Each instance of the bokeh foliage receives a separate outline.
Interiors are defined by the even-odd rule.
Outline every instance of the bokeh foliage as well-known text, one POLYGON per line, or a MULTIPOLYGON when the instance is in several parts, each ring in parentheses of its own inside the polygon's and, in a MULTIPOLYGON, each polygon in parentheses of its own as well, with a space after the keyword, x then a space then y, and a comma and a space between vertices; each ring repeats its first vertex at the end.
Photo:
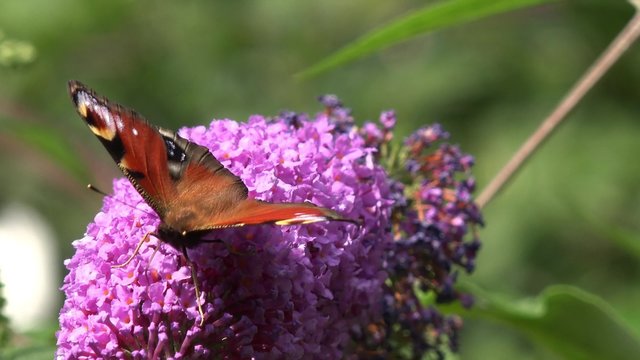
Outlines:
MULTIPOLYGON (((8 0, 0 2, 0 28, 5 38, 35 49, 28 61, 20 61, 20 66, 0 67, 0 204, 23 201, 39 209, 56 229, 63 258, 70 257, 70 241, 80 237, 101 200, 83 188, 88 181, 108 190, 111 177, 120 176, 108 155, 76 116, 64 88, 68 79, 79 79, 117 101, 134 108, 159 125, 170 128, 205 123, 214 117, 242 120, 254 113, 273 114, 285 109, 313 112, 320 109, 314 98, 323 93, 337 93, 361 120, 375 118, 382 109, 397 109, 400 130, 406 134, 424 124, 441 121, 464 150, 477 156, 476 176, 481 189, 631 17, 633 10, 625 1, 568 1, 530 8, 444 28, 433 34, 418 37, 300 82, 293 76, 369 31, 425 7, 423 0, 396 2, 377 0, 302 2, 280 0, 157 2, 144 1, 8 0)), ((640 330, 640 263, 637 249, 640 241, 640 172, 636 164, 640 149, 639 64, 640 51, 635 47, 617 64, 517 178, 485 211, 484 243, 475 275, 468 279, 491 294, 512 299, 534 297, 553 284, 569 284, 583 289, 569 295, 600 298, 588 304, 604 304, 633 339, 640 330)), ((462 340, 461 358, 531 358, 573 356, 502 320, 497 324, 470 315, 462 340)), ((612 337, 598 337, 599 326, 593 325, 592 341, 605 341, 604 348, 619 346, 612 337)), ((555 324, 569 324, 586 313, 570 313, 555 324)), ((51 325, 41 327, 52 339, 51 325)))

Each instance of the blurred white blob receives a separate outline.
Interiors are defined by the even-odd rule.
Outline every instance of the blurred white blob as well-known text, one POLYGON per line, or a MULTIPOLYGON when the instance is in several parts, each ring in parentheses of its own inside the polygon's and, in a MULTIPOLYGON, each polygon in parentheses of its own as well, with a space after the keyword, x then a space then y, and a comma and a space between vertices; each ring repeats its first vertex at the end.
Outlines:
POLYGON ((55 263, 57 258, 56 244, 52 230, 39 214, 30 208, 20 204, 11 204, 0 211, 0 281, 5 285, 1 290, 6 300, 5 315, 10 319, 12 328, 18 331, 28 330, 37 327, 50 318, 56 311, 59 281, 55 263))

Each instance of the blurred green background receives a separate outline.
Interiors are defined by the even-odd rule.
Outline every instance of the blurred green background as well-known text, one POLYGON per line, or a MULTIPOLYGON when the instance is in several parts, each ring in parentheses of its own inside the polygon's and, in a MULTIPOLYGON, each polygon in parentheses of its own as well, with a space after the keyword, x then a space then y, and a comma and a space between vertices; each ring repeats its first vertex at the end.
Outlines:
MULTIPOLYGON (((334 92, 351 108, 358 122, 377 119, 380 111, 392 108, 398 112, 399 138, 428 123, 440 122, 452 133, 452 141, 477 158, 475 173, 481 190, 633 15, 632 7, 624 1, 584 1, 562 2, 494 16, 421 36, 302 82, 293 76, 366 32, 425 5, 425 1, 337 0, 310 2, 278 0, 248 1, 164 1, 0 0, 0 29, 5 39, 28 42, 37 51, 33 63, 0 68, 0 214, 11 213, 17 204, 36 212, 51 230, 55 244, 55 288, 61 285, 65 270, 62 261, 72 255, 71 241, 79 238, 100 207, 101 197, 84 189, 87 182, 109 190, 112 178, 121 176, 105 150, 76 115, 67 94, 66 81, 78 79, 111 99, 138 110, 154 123, 169 128, 209 123, 212 118, 230 118, 244 122, 250 114, 274 115, 285 109, 313 113, 321 109, 315 97, 334 92)), ((640 167, 638 159, 640 152, 640 48, 635 45, 607 75, 504 192, 484 210, 487 225, 482 231, 483 246, 474 275, 464 279, 505 298, 518 299, 535 296, 552 284, 573 284, 605 300, 637 333, 640 328, 640 167)), ((469 318, 461 338, 461 359, 527 359, 554 358, 559 356, 514 327, 480 318, 469 318)), ((61 292, 46 295, 51 307, 48 318, 30 331, 19 331, 10 346, 53 345, 61 292)), ((20 256, 16 267, 0 268, 0 274, 14 274, 36 265, 34 257, 20 256)), ((22 238, 3 243, 0 252, 10 255, 22 238)), ((35 284, 25 283, 22 291, 29 295, 35 284)))

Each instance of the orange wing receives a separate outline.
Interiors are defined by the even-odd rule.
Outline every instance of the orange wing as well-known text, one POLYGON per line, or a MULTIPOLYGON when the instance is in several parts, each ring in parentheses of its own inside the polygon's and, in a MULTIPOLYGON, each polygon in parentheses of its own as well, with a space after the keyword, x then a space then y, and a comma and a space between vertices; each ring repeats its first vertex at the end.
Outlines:
POLYGON ((168 164, 165 157, 165 144, 158 131, 134 111, 111 102, 107 99, 99 96, 79 82, 75 81, 69 81, 69 91, 78 113, 83 118, 90 129, 99 139, 122 171, 127 177, 150 206, 162 217, 167 207, 167 200, 176 196, 176 188, 168 172, 168 164))

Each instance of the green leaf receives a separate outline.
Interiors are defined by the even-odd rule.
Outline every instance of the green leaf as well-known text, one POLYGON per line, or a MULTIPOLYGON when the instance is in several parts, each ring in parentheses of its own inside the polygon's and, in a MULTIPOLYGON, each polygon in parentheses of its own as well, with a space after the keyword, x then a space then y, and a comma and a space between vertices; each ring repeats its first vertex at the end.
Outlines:
POLYGON ((523 332, 533 340, 547 347, 564 358, 577 359, 637 359, 640 352, 640 336, 629 327, 610 305, 600 298, 575 287, 558 285, 545 289, 538 297, 517 302, 509 301, 489 293, 469 284, 465 284, 464 288, 476 297, 478 303, 472 309, 464 311, 459 308, 455 311, 465 316, 486 318, 506 324, 523 332))
POLYGON ((50 322, 46 321, 38 328, 15 336, 16 339, 12 341, 12 346, 0 347, 0 359, 13 360, 38 360, 51 359, 55 357, 56 345, 56 338, 55 334, 59 327, 58 322, 50 322))
POLYGON ((626 251, 627 254, 632 255, 639 259, 640 259, 640 233, 634 229, 628 229, 616 224, 605 223, 599 219, 592 216, 586 216, 590 221, 586 223, 590 225, 593 232, 598 233, 602 236, 612 241, 622 249, 626 251))
POLYGON ((0 350, 0 358, 8 360, 48 360, 52 359, 55 355, 56 347, 52 346, 36 345, 37 346, 31 346, 19 349, 0 350))
POLYGON ((435 31, 444 28, 465 23, 485 17, 525 7, 552 2, 557 0, 450 0, 428 5, 388 24, 378 29, 368 33, 342 49, 299 73, 295 76, 302 78, 308 78, 385 48, 399 43, 415 36, 435 31))
POLYGON ((621 248, 625 250, 629 254, 633 255, 640 260, 640 234, 636 231, 624 228, 620 226, 616 226, 609 223, 607 227, 603 226, 598 229, 603 235, 607 237, 613 241, 621 248))

